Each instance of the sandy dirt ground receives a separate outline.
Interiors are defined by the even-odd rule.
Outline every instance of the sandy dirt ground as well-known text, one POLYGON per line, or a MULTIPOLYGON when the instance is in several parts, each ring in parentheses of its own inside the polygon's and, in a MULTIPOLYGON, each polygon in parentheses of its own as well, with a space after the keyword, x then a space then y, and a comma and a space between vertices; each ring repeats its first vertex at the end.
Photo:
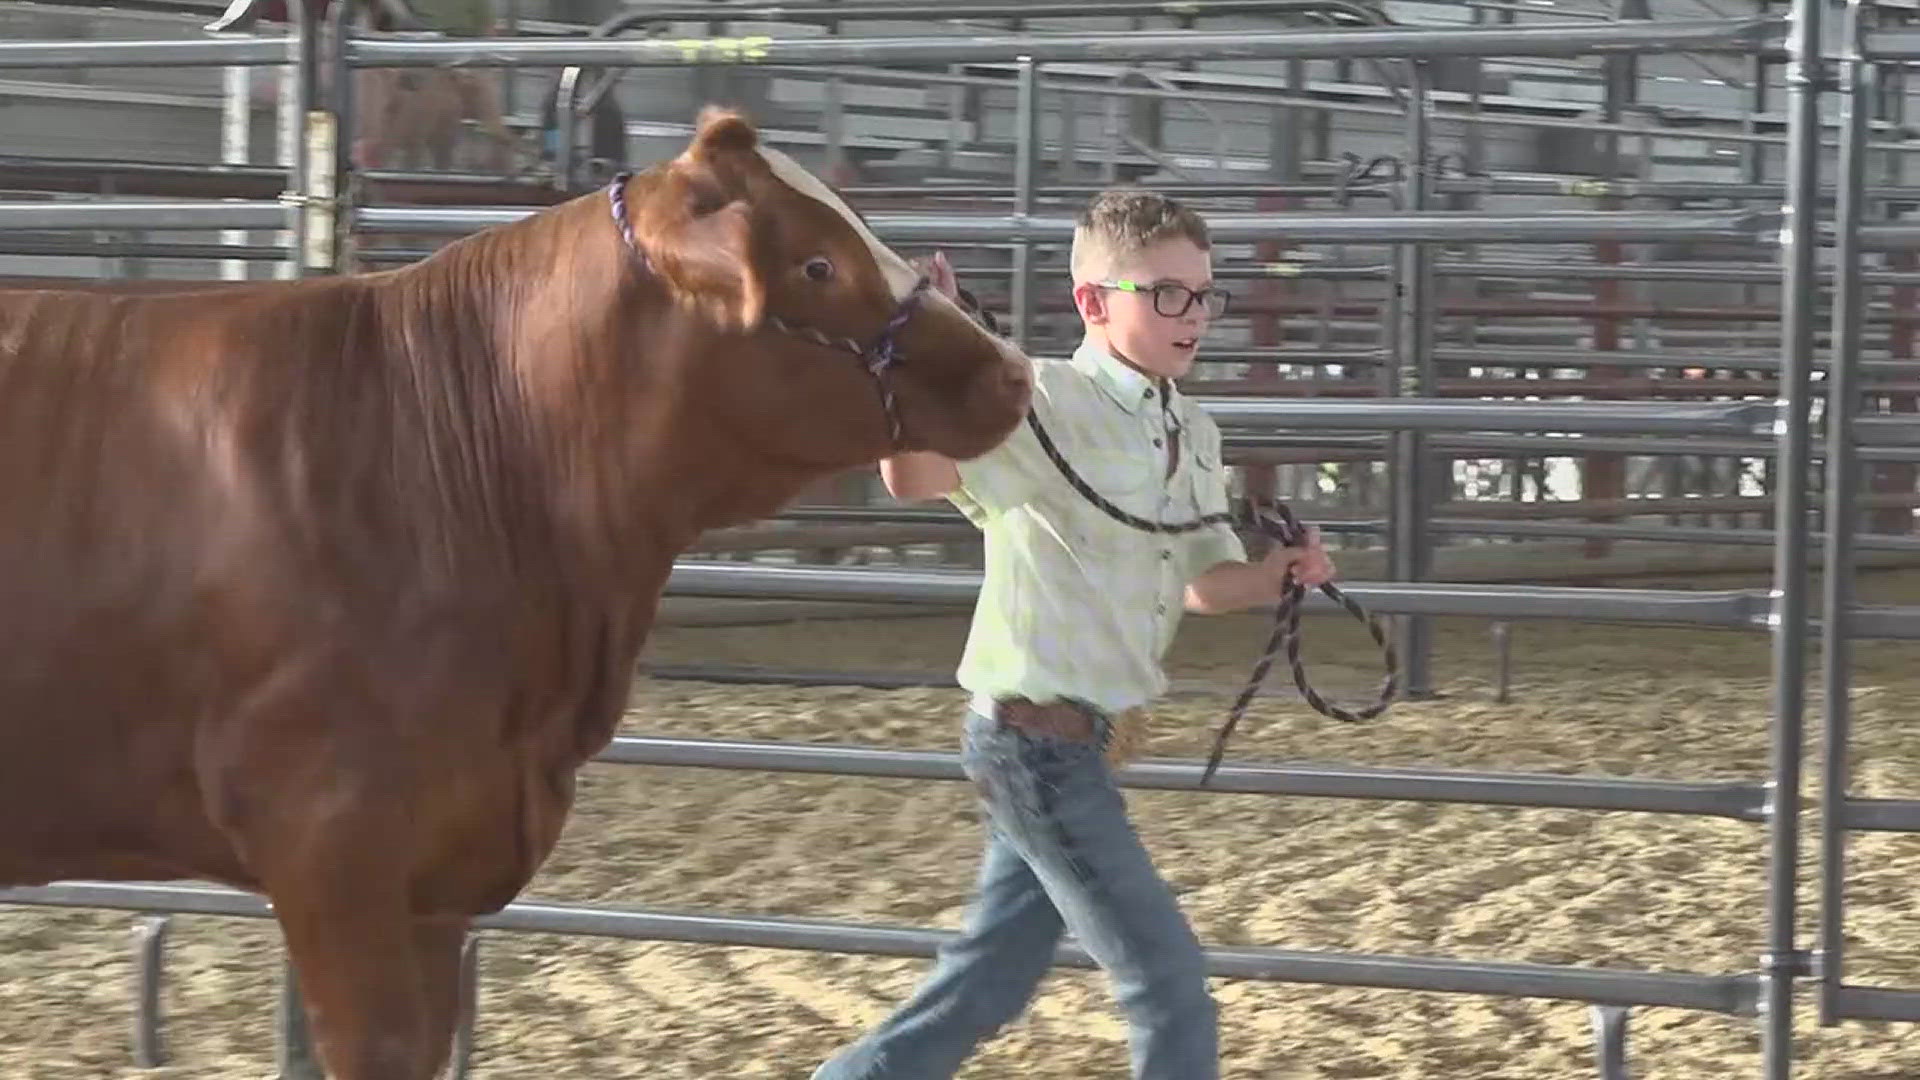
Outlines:
MULTIPOLYGON (((1752 970, 1764 946, 1765 831, 1755 824, 1692 817, 1132 791, 1137 822, 1206 942, 1720 973, 1752 970)), ((1756 634, 1540 622, 1515 626, 1513 700, 1497 703, 1487 623, 1453 618, 1437 623, 1436 700, 1406 703, 1369 725, 1339 725, 1305 709, 1280 671, 1237 737, 1231 757, 1708 779, 1764 779, 1770 702, 1768 639, 1756 634)), ((577 815, 528 897, 949 927, 958 925, 982 835, 967 785, 601 765, 585 770, 577 815)), ((582 1078, 798 1078, 906 995, 926 965, 919 960, 492 933, 484 935, 475 1075, 486 1080, 582 1078)), ((0 1074, 7 1079, 272 1077, 277 931, 264 922, 182 917, 174 927, 164 1002, 174 1064, 148 1073, 131 1067, 130 916, 0 907, 0 1074)), ((1595 1075, 1590 1015, 1581 1004, 1219 980, 1225 1076, 1239 1080, 1555 1080, 1595 1075)), ((953 749, 962 698, 953 690, 790 689, 640 680, 626 732, 953 749)), ((935 616, 752 627, 663 628, 647 660, 950 671, 965 633, 962 617, 935 616)), ((1097 973, 1059 970, 1025 1016, 980 1050, 966 1079, 1125 1077, 1126 1031, 1097 973)), ((1850 981, 1920 986, 1920 837, 1863 834, 1850 844, 1850 981)), ((1857 793, 1888 796, 1920 794, 1920 669, 1910 644, 1872 643, 1857 647, 1857 793)), ((1201 755, 1266 634, 1262 616, 1188 620, 1170 663, 1174 675, 1217 688, 1168 700, 1151 735, 1151 756, 1201 755)), ((1702 1080, 1760 1075, 1755 1021, 1679 1010, 1635 1010, 1629 1053, 1638 1080, 1702 1080)), ((1920 1027, 1853 1022, 1822 1029, 1801 995, 1797 1076, 1834 1080, 1920 1077, 1920 1027)), ((1338 700, 1363 700, 1375 686, 1378 659, 1353 623, 1334 616, 1309 621, 1307 654, 1318 686, 1338 700)), ((1863 590, 1874 601, 1920 603, 1920 576, 1872 576, 1863 590)), ((1803 942, 1812 944, 1816 809, 1808 809, 1803 942)), ((1817 791, 1818 682, 1810 686, 1808 792, 1817 791)))

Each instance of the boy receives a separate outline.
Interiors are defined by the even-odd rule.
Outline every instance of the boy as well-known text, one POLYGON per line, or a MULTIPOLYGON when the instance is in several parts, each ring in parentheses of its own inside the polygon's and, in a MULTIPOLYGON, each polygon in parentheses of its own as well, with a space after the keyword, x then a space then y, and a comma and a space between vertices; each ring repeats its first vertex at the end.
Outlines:
MULTIPOLYGON (((912 452, 880 463, 890 493, 905 500, 947 497, 983 530, 986 575, 958 675, 970 696, 962 759, 988 813, 989 838, 966 926, 910 1001, 872 1032, 817 1069, 813 1080, 933 1080, 951 1077, 979 1043, 1025 1010, 1067 929, 1102 967, 1129 1021, 1135 1080, 1211 1080, 1218 1076, 1216 1020, 1201 947, 1131 826, 1105 754, 1119 724, 1166 689, 1161 660, 1182 612, 1219 613, 1277 602, 1288 571, 1310 588, 1332 578, 1332 566, 1316 534, 1301 549, 1279 548, 1253 564, 1228 525, 1177 535, 1148 534, 1113 520, 1071 487, 1024 424, 1001 447, 968 463, 912 452)), ((1071 361, 1035 361, 1035 413, 1064 458, 1101 496, 1135 516, 1174 523, 1228 508, 1218 426, 1170 384, 1190 370, 1205 325, 1224 310, 1227 294, 1212 286, 1208 232, 1200 216, 1169 199, 1134 189, 1096 195, 1077 221, 1072 250, 1073 295, 1086 331, 1071 361)), ((956 292, 951 267, 937 254, 928 271, 944 292, 956 292)))

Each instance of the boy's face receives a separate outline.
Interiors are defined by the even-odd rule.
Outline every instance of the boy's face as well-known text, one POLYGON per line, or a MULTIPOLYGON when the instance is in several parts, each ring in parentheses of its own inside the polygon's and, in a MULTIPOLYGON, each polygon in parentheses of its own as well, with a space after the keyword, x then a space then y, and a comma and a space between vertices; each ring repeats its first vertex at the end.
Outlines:
POLYGON ((1210 253, 1184 238, 1178 236, 1161 241, 1111 267, 1112 276, 1078 285, 1076 292, 1085 321, 1101 333, 1110 352, 1148 374, 1173 379, 1184 377, 1192 367, 1200 339, 1211 321, 1205 301, 1185 290, 1199 293, 1212 287, 1210 253))

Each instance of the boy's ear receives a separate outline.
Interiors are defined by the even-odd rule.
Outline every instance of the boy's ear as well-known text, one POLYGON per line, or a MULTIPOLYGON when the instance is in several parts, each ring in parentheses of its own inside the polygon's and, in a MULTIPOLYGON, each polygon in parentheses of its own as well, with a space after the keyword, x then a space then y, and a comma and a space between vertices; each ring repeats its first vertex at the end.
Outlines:
POLYGON ((1105 322, 1107 317, 1105 307, 1103 291, 1093 284, 1081 283, 1075 286, 1073 295, 1082 315, 1086 320, 1097 324, 1105 322))

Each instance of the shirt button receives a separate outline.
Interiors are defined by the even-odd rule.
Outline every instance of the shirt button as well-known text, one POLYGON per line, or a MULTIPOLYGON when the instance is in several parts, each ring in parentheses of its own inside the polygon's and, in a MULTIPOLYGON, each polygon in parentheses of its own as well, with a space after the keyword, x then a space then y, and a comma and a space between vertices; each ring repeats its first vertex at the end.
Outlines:
POLYGON ((1161 553, 1161 558, 1163 561, 1167 561, 1171 559, 1171 554, 1170 550, 1163 550, 1161 553))

